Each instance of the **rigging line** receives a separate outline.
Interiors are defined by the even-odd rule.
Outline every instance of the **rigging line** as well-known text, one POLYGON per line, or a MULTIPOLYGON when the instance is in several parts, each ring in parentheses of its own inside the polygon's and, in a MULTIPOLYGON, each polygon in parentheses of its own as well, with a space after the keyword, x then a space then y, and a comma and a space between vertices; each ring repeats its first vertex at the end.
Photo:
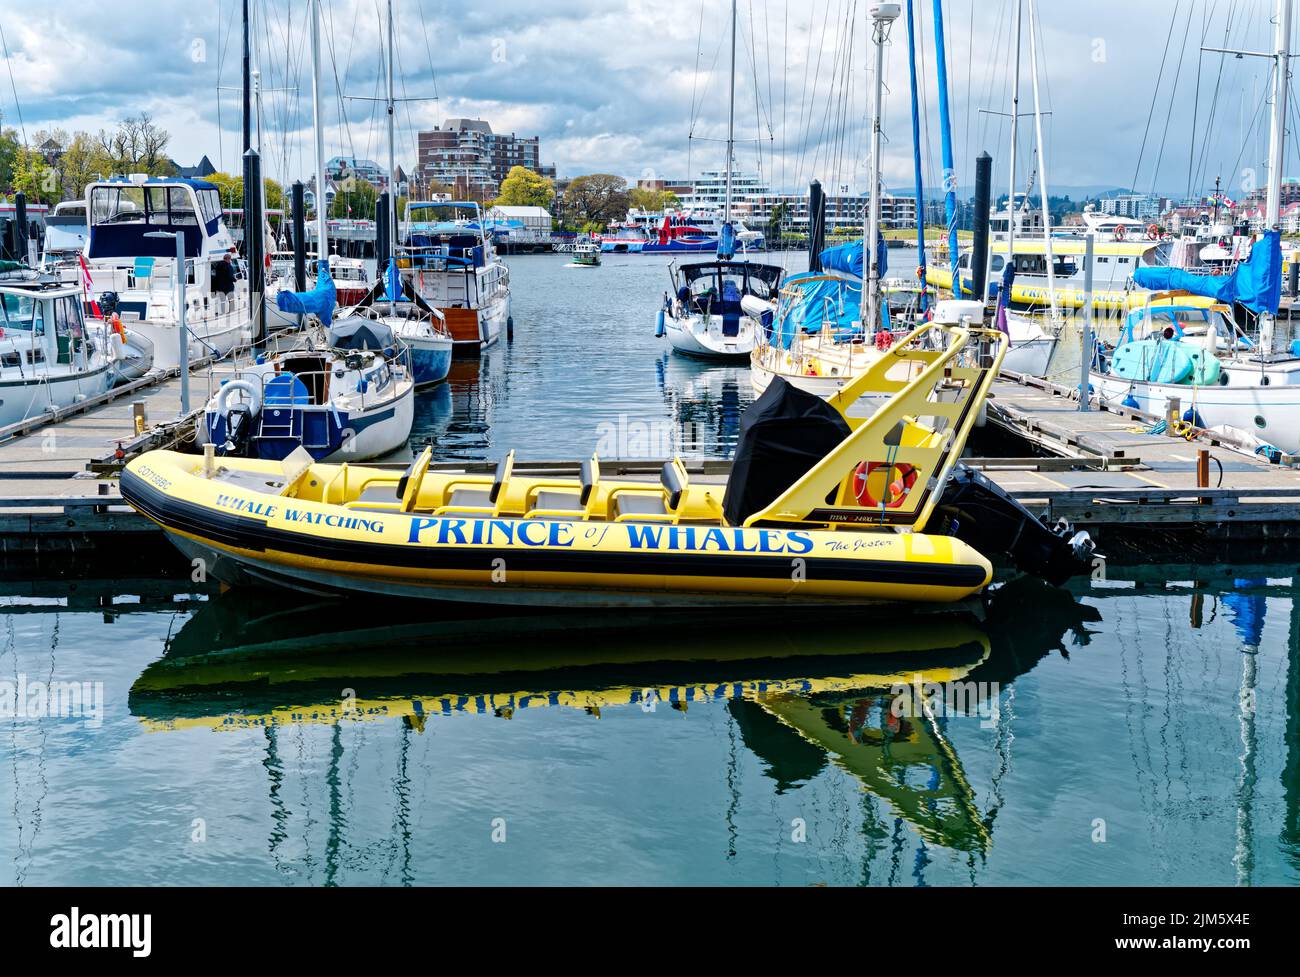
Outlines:
POLYGON ((13 67, 13 60, 10 56, 2 24, 0 22, 0 46, 3 50, 11 84, 11 88, 16 109, 24 147, 28 146, 26 131, 22 113, 21 104, 18 97, 13 67))
MULTIPOLYGON (((815 104, 821 71, 821 65, 823 58, 827 28, 830 20, 829 13, 830 0, 827 0, 827 16, 823 17, 822 33, 818 46, 816 66, 812 73, 812 91, 808 106, 808 115, 804 129, 800 156, 807 161, 808 141, 811 135, 812 119, 812 109, 815 104)), ((810 28, 810 46, 811 44, 811 26, 810 28)), ((812 167, 816 166, 815 159, 812 167)))
POLYGON ((693 131, 697 108, 697 96, 699 84, 699 73, 703 42, 703 20, 706 0, 701 0, 701 4, 696 51, 696 59, 695 68, 692 78, 692 86, 691 109, 689 117, 690 121, 690 131, 693 131))
POLYGON ((1169 126, 1172 119, 1174 103, 1186 49, 1186 44, 1197 0, 1192 0, 1189 8, 1187 22, 1173 82, 1171 86, 1168 109, 1152 179, 1152 194, 1154 194, 1164 150, 1167 143, 1169 126))
POLYGON ((427 56, 428 58, 433 89, 433 97, 435 100, 440 98, 438 91, 437 84, 436 70, 434 60, 432 56, 428 32, 428 19, 424 16, 423 9, 419 8, 419 17, 422 27, 427 56))
POLYGON ((1157 101, 1173 31, 1181 4, 1181 0, 1177 0, 1170 23, 1164 49, 1158 71, 1156 86, 1152 98, 1151 105, 1131 185, 1134 191, 1136 190, 1139 172, 1157 101))
MULTIPOLYGON (((1205 174, 1208 167, 1211 148, 1210 134, 1214 131, 1218 102, 1220 95, 1227 55, 1220 52, 1218 70, 1205 131, 1206 135, 1202 143, 1202 149, 1195 182, 1203 186, 1206 182, 1205 174)), ((1229 6, 1224 32, 1223 47, 1228 48, 1236 0, 1232 0, 1229 6)))
MULTIPOLYGON (((1198 51, 1196 77, 1193 100, 1193 119, 1190 131, 1187 182, 1185 193, 1185 199, 1190 198, 1195 155, 1196 137, 1199 109, 1199 95, 1200 91, 1203 65, 1203 54, 1198 51)), ((1213 11, 1213 5, 1206 11, 1203 18, 1203 26, 1199 45, 1203 47, 1207 36, 1209 19, 1213 11)))
MULTIPOLYGON (((816 0, 814 0, 810 19, 808 23, 805 50, 803 83, 800 90, 799 105, 799 117, 796 126, 795 138, 797 142, 801 140, 800 134, 804 131, 805 117, 808 110, 808 85, 809 73, 812 60, 812 36, 816 10, 816 0)), ((795 156, 796 170, 796 179, 800 179, 803 171, 804 151, 801 144, 799 149, 795 156)), ((826 0, 828 9, 830 0, 826 0)))

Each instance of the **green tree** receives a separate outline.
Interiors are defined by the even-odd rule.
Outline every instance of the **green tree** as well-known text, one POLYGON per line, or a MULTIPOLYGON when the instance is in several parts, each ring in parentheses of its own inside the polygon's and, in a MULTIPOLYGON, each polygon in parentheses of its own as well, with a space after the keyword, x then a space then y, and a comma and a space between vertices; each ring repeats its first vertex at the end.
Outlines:
POLYGON ((554 199, 555 193, 553 182, 537 173, 522 166, 513 166, 500 186, 500 194, 495 201, 496 206, 530 206, 549 207, 554 199))
POLYGON ((565 191, 562 203, 565 220, 572 224, 581 226, 603 227, 626 216, 629 207, 630 197, 625 179, 611 174, 591 174, 573 178, 565 191))
POLYGON ((660 213, 675 210, 680 207, 680 200, 675 193, 665 190, 657 190, 641 187, 634 187, 629 192, 629 205, 646 213, 660 213))
POLYGON ((113 169, 112 162, 94 137, 85 132, 77 132, 71 139, 63 143, 64 147, 55 164, 60 174, 61 189, 64 199, 83 199, 87 184, 112 175, 113 169))
POLYGON ((14 192, 23 192, 29 203, 55 204, 61 199, 59 173, 45 161, 44 155, 33 149, 20 148, 14 162, 12 184, 14 192))
POLYGON ((138 116, 125 118, 112 133, 100 129, 97 138, 101 148, 110 162, 114 172, 118 174, 141 172, 155 176, 165 176, 174 175, 174 168, 166 154, 167 145, 170 141, 170 133, 155 124, 148 113, 142 113, 138 116))
POLYGON ((331 205, 328 217, 334 218, 373 219, 375 214, 378 192, 374 186, 362 180, 352 179, 340 187, 331 205))
POLYGON ((0 191, 6 191, 12 187, 14 170, 21 144, 16 131, 12 129, 0 130, 0 191))
POLYGON ((767 234, 769 241, 769 246, 783 236, 783 225, 790 215, 790 206, 785 202, 779 202, 772 210, 767 223, 767 234))

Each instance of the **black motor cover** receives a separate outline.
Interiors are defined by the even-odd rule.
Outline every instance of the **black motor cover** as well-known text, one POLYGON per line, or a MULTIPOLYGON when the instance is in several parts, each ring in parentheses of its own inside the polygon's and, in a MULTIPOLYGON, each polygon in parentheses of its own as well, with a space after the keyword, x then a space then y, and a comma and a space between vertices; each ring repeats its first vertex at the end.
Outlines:
POLYGON ((982 474, 959 463, 955 465, 936 509, 936 516, 946 521, 946 533, 962 540, 986 556, 1005 554, 1018 569, 1058 587, 1072 577, 1090 572, 1093 564, 1093 543, 1086 533, 1075 533, 1064 521, 1056 527, 1047 526, 1007 493, 982 474))
POLYGON ((823 459, 851 433, 849 426, 838 412, 821 398, 792 386, 780 377, 775 377, 763 395, 743 412, 741 417, 738 444, 724 499, 724 516, 731 526, 741 525, 747 517, 763 509, 823 459))

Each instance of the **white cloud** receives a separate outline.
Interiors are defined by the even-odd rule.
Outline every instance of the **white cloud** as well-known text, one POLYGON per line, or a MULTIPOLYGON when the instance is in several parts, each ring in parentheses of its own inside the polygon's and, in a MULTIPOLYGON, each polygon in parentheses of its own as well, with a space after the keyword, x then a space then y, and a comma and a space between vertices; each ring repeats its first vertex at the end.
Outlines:
MULTIPOLYGON (((400 95, 442 97, 399 106, 399 163, 413 160, 414 131, 457 115, 483 116, 498 130, 541 136, 542 156, 566 174, 606 170, 634 177, 647 170, 675 177, 721 165, 726 121, 727 5, 716 0, 698 0, 570 0, 559 6, 529 0, 484 0, 472 5, 398 0, 400 95)), ((1152 111, 1152 95, 1174 8, 1173 0, 1094 0, 1088 4, 1040 0, 1050 177, 1055 186, 1130 183, 1139 159, 1138 188, 1179 191, 1192 182, 1258 165, 1267 140, 1250 125, 1269 82, 1266 63, 1199 54, 1209 0, 1179 5, 1162 87, 1152 111), (1207 125, 1216 78, 1219 91, 1214 125, 1207 125)), ((239 95, 216 89, 239 84, 238 0, 198 5, 172 0, 133 0, 127 9, 93 0, 61 0, 55 10, 33 21, 18 0, 0 0, 13 75, 27 132, 53 127, 95 130, 145 110, 172 131, 172 156, 189 164, 205 153, 225 169, 239 165, 239 95)), ((851 0, 740 0, 737 94, 738 159, 747 169, 760 165, 775 183, 861 183, 865 172, 867 91, 864 3, 851 0), (852 61, 842 58, 849 30, 854 33, 852 61)), ((980 149, 993 153, 998 184, 1005 183, 1006 119, 979 110, 1007 111, 1011 1, 947 0, 955 152, 963 183, 980 149)), ((269 171, 304 176, 311 165, 311 105, 306 0, 262 0, 261 55, 265 88, 296 87, 297 92, 266 95, 264 127, 269 171)), ((348 125, 340 123, 336 78, 354 96, 380 94, 381 1, 326 0, 330 27, 324 85, 328 152, 383 157, 382 112, 367 102, 347 102, 348 125)), ((911 135, 905 25, 898 23, 888 52, 885 173, 893 186, 912 184, 911 135)), ((924 23, 925 178, 933 186, 941 169, 930 1, 916 0, 924 23)), ((1270 45, 1269 0, 1238 3, 1229 45, 1263 50, 1270 45)), ((1022 121, 1021 182, 1033 166, 1032 122, 1022 121)), ((17 122, 7 76, 0 76, 0 101, 6 126, 17 122)), ((1204 43, 1224 44, 1223 11, 1216 9, 1204 43)), ((1022 112, 1032 107, 1027 48, 1023 61, 1022 112)))

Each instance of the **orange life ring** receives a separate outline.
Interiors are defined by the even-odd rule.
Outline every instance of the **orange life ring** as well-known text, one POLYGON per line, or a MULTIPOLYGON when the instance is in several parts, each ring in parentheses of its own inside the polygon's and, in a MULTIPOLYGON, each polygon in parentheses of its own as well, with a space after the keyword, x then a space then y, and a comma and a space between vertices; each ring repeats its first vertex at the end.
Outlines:
POLYGON ((1126 229, 1124 225, 1120 224, 1113 229, 1113 236, 1115 241, 1124 241, 1126 237, 1126 229))
POLYGON ((1154 241, 1159 240, 1160 236, 1160 229, 1158 225, 1153 223, 1147 227, 1147 235, 1148 239, 1154 241))
POLYGON ((917 481, 918 473, 915 467, 907 463, 861 462, 854 472, 854 494, 859 504, 866 507, 880 507, 883 501, 873 493, 880 492, 885 498, 883 505, 887 508, 897 508, 902 504, 917 481), (871 477, 878 472, 882 473, 876 478, 871 477))

